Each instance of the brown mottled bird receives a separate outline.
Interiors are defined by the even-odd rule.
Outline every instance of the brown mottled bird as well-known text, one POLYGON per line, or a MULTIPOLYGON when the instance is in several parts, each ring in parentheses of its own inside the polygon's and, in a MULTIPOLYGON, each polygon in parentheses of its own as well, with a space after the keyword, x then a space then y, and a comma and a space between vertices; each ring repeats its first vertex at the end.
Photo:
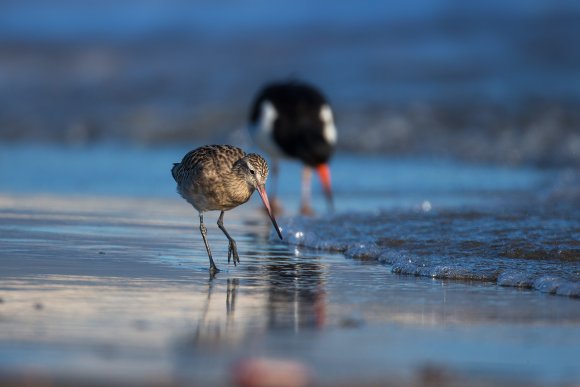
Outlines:
POLYGON ((219 271, 213 260, 210 248, 207 239, 207 230, 203 222, 203 212, 217 210, 221 211, 217 224, 229 240, 228 257, 228 264, 233 256, 234 265, 240 262, 235 241, 229 234, 223 224, 224 212, 247 202, 256 189, 259 193, 278 235, 282 239, 281 232, 272 213, 264 185, 268 176, 268 166, 263 157, 254 153, 246 154, 242 149, 228 145, 209 145, 198 148, 187 153, 180 163, 175 163, 171 171, 173 177, 177 183, 177 192, 199 212, 200 222, 200 229, 210 262, 210 271, 214 273, 219 271))

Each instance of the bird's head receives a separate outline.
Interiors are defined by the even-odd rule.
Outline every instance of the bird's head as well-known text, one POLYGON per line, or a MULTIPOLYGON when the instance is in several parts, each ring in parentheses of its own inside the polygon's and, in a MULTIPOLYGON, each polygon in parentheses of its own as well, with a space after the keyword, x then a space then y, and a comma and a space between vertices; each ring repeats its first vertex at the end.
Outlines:
POLYGON ((237 175, 241 178, 253 189, 259 189, 259 187, 264 187, 268 176, 269 170, 266 160, 262 156, 252 153, 245 156, 236 162, 233 169, 237 175))
POLYGON ((283 239, 280 228, 279 228, 272 212, 266 192, 265 185, 269 171, 266 160, 261 156, 254 153, 246 155, 235 163, 233 169, 235 173, 245 181, 252 190, 257 190, 260 196, 277 233, 281 240, 283 239))

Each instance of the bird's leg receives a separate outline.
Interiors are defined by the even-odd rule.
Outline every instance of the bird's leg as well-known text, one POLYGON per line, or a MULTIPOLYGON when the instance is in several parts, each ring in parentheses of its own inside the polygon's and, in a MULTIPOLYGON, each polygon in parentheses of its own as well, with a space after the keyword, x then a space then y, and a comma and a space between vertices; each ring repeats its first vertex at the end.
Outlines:
POLYGON ((218 226, 229 240, 228 257, 228 263, 230 263, 230 259, 233 257, 234 266, 235 265, 240 262, 240 261, 235 240, 231 237, 225 228, 223 224, 223 221, 224 211, 221 211, 220 215, 217 222, 218 226))
POLYGON ((219 270, 215 264, 213 260, 209 244, 207 240, 207 230, 203 222, 203 215, 204 214, 200 213, 200 231, 207 251, 210 263, 210 273, 214 274, 218 272, 219 272, 219 270))
POLYGON ((307 215, 309 216, 315 214, 310 204, 311 190, 311 180, 312 172, 311 167, 305 166, 303 170, 302 179, 302 188, 301 207, 300 211, 302 215, 307 215))

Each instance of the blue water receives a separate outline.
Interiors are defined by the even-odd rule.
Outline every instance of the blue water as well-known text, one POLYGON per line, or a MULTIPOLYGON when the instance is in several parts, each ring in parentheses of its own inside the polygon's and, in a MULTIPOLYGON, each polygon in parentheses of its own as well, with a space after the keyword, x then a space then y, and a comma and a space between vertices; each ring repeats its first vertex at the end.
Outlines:
MULTIPOLYGON (((343 252, 346 257, 382 262, 394 273, 454 280, 488 282, 574 297, 580 297, 580 180, 576 171, 565 169, 514 168, 469 164, 437 159, 408 159, 338 154, 332 165, 337 213, 327 214, 318 182, 314 182, 314 206, 319 210, 317 218, 296 217, 300 194, 300 166, 293 163, 282 163, 279 190, 286 214, 279 221, 287 243, 310 248, 343 252)), ((60 196, 176 198, 175 185, 168 168, 186 152, 180 148, 150 149, 113 146, 81 148, 16 146, 0 148, 0 193, 19 194, 48 194, 60 196)))
POLYGON ((344 252, 347 257, 366 260, 375 260, 387 264, 393 272, 398 274, 467 281, 490 282, 500 285, 534 289, 549 293, 580 298, 580 214, 577 207, 556 205, 552 208, 506 207, 481 210, 460 209, 433 211, 383 211, 379 213, 353 213, 313 220, 304 218, 287 220, 284 230, 289 243, 319 249, 344 252))
POLYGON ((196 212, 178 196, 168 169, 186 152, 186 147, 153 149, 120 146, 78 147, 12 145, 0 147, 0 379, 12 374, 29 376, 30 369, 42 369, 44 381, 66 375, 96 381, 109 377, 103 384, 142 384, 164 378, 190 384, 230 384, 238 361, 260 358, 298 361, 314 373, 316 380, 329 385, 370 383, 408 385, 440 372, 466 386, 482 380, 492 385, 577 383, 580 378, 575 355, 578 351, 579 218, 580 178, 575 170, 501 167, 437 159, 350 155, 339 152, 332 163, 337 213, 328 215, 318 182, 313 189, 316 218, 298 217, 300 166, 284 162, 279 190, 286 214, 278 218, 286 240, 270 235, 271 226, 257 198, 225 215, 225 225, 237 242, 241 260, 238 266, 227 265, 227 242, 216 224, 218 213, 205 214, 209 239, 220 274, 210 279, 205 248, 198 232, 196 212))
MULTIPOLYGON (((465 164, 443 159, 426 158, 422 159, 340 154, 332 162, 332 177, 339 210, 347 210, 359 203, 362 209, 381 208, 393 206, 411 207, 421 204, 422 200, 440 198, 445 205, 460 205, 475 200, 481 202, 494 201, 493 195, 485 199, 472 197, 478 193, 485 192, 508 195, 513 193, 526 192, 539 188, 543 192, 547 192, 556 181, 566 175, 566 170, 551 170, 532 168, 514 168, 489 165, 465 164)), ((168 171, 171 164, 178 161, 190 148, 180 147, 151 148, 116 145, 72 147, 37 145, 0 145, 0 190, 12 192, 29 193, 42 192, 60 194, 141 196, 148 197, 166 197, 175 194, 174 182, 168 171)), ((284 177, 280 179, 280 193, 285 200, 296 201, 296 195, 300 193, 300 179, 301 167, 296 163, 283 161, 282 170, 284 177)), ((314 178, 315 187, 319 188, 318 181, 314 178)))
POLYGON ((136 1, 132 0, 87 2, 25 0, 3 2, 0 7, 0 139, 81 144, 115 140, 138 144, 229 141, 232 130, 244 127, 255 92, 268 80, 292 77, 303 78, 321 87, 335 108, 340 148, 350 152, 369 151, 394 155, 450 155, 464 159, 524 165, 578 165, 580 157, 577 129, 579 124, 580 52, 576 39, 580 34, 580 8, 576 2, 521 1, 461 2, 455 0, 367 2, 252 1, 241 4, 230 2, 136 1))

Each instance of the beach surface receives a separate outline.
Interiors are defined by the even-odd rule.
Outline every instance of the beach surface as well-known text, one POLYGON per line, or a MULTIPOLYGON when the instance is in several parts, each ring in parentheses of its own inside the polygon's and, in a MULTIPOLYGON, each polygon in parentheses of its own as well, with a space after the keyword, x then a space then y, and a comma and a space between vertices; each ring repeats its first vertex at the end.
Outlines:
MULTIPOLYGON (((273 374, 297 385, 312 383, 324 385, 435 385, 579 385, 580 309, 579 299, 527 287, 503 286, 494 280, 440 278, 436 276, 397 274, 393 264, 360 254, 303 246, 288 234, 284 242, 275 239, 257 198, 225 215, 225 225, 238 243, 241 264, 227 264, 227 241, 215 224, 218 213, 206 215, 210 243, 221 273, 210 279, 207 256, 199 233, 197 213, 175 194, 168 167, 178 150, 119 150, 103 148, 81 150, 4 148, 0 172, 3 184, 0 194, 0 385, 61 385, 87 383, 98 385, 238 385, 252 369, 259 380, 273 374), (44 161, 35 168, 26 163, 18 175, 42 172, 37 183, 15 178, 11 166, 32 152, 44 161), (94 175, 82 173, 91 162, 95 162, 94 175), (138 172, 127 159, 142 167, 138 172)), ((545 207, 575 191, 561 188, 567 172, 493 168, 345 156, 337 158, 337 218, 350 234, 348 222, 359 222, 368 229, 386 212, 401 218, 400 240, 405 238, 420 214, 432 216, 421 221, 423 226, 434 225, 433 235, 441 234, 438 211, 509 213, 523 197, 545 207), (386 179, 369 183, 367 178, 376 169, 382 170, 386 179), (487 173, 495 176, 494 183, 485 182, 487 173), (342 173, 354 176, 348 184, 342 173), (351 174, 347 165, 363 173, 351 174)), ((278 220, 284 232, 296 231, 321 235, 315 225, 334 219, 325 215, 321 196, 316 201, 321 222, 294 217, 299 189, 291 180, 299 176, 298 166, 283 166, 290 176, 282 186, 287 214, 278 220)), ((578 218, 549 223, 536 229, 560 232, 572 255, 577 252, 578 218)), ((557 264, 569 283, 576 284, 578 256, 567 256, 557 264)), ((426 244, 435 256, 446 257, 440 245, 426 244)), ((490 222, 489 217, 475 217, 471 222, 490 222)), ((458 243, 452 238, 445 243, 450 249, 458 243)), ((511 262, 512 256, 494 262, 511 262)), ((542 265, 530 258, 530 265, 542 265)), ((480 263, 489 269, 489 260, 480 263)))

